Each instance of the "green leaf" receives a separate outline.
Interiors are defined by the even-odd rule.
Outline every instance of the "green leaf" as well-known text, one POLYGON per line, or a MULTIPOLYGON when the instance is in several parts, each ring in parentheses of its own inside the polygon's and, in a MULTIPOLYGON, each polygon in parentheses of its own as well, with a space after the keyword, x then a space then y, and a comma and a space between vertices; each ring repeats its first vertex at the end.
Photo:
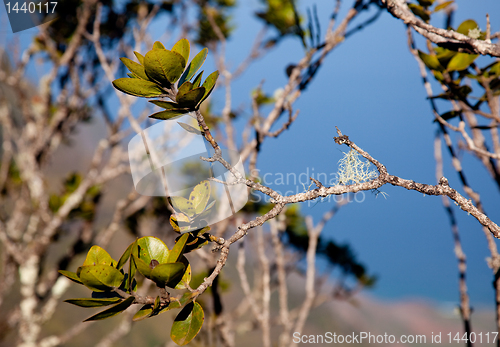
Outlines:
POLYGON ((191 341, 199 332, 203 324, 204 320, 204 313, 202 307, 196 302, 187 305, 181 310, 175 319, 171 329, 171 333, 170 335, 173 341, 177 344, 181 346, 185 345, 191 341))
POLYGON ((115 304, 122 301, 122 299, 120 298, 78 298, 74 299, 68 299, 63 301, 71 304, 82 307, 98 307, 107 306, 113 304, 115 304))
POLYGON ((148 305, 150 304, 140 307, 142 308, 133 316, 132 320, 135 321, 143 320, 144 319, 152 316, 153 312, 153 310, 152 305, 148 305))
POLYGON ((199 214, 204 211, 205 207, 206 207, 210 197, 210 183, 208 180, 204 180, 195 186, 193 190, 190 194, 189 198, 195 210, 195 214, 199 214))
POLYGON ((165 49, 164 45, 161 42, 157 41, 155 42, 154 42, 153 46, 153 50, 161 49, 165 49))
POLYGON ((140 238, 136 241, 139 248, 138 258, 142 260, 149 266, 149 265, 153 259, 157 260, 160 264, 166 262, 168 257, 169 252, 168 248, 163 241, 156 237, 147 236, 140 238))
POLYGON ((83 266, 92 265, 109 265, 114 266, 116 263, 116 261, 112 259, 108 252, 106 251, 102 248, 96 245, 93 245, 87 254, 86 258, 83 264, 83 266))
POLYGON ((175 109, 179 108, 179 105, 176 103, 168 101, 156 100, 149 100, 149 102, 154 104, 165 109, 175 109))
POLYGON ((74 282, 81 284, 83 284, 76 273, 64 270, 58 270, 58 272, 62 275, 66 277, 74 282))
POLYGON ((180 96, 185 94, 193 89, 193 84, 188 81, 186 81, 179 87, 178 92, 176 98, 178 99, 180 96))
POLYGON ((199 104, 201 104, 211 93, 214 88, 219 75, 219 72, 216 70, 207 77, 203 84, 203 86, 206 90, 204 95, 199 104))
POLYGON ((158 85, 152 82, 139 79, 127 78, 121 78, 112 82, 113 86, 117 89, 127 94, 135 96, 144 97, 156 97, 161 95, 165 93, 158 85))
POLYGON ((467 36, 469 35, 469 30, 473 30, 477 28, 478 28, 478 26, 476 22, 474 20, 470 19, 468 20, 466 20, 460 24, 456 31, 467 36))
POLYGON ((430 12, 423 7, 419 5, 410 3, 409 2, 408 6, 413 13, 417 16, 421 18, 423 21, 428 22, 430 19, 430 12))
MULTIPOLYGON (((178 261, 179 262, 183 263, 185 265, 185 269, 183 274, 181 278, 175 278, 171 281, 167 283, 167 286, 178 290, 185 289, 189 288, 187 286, 191 281, 191 276, 192 276, 190 263, 189 262, 187 258, 183 255, 182 254, 178 261)), ((185 253, 185 250, 182 252, 185 253)))
MULTIPOLYGON (((184 107, 193 108, 200 104, 200 103, 202 99, 206 93, 206 89, 202 86, 202 87, 197 88, 190 91, 182 95, 178 94, 176 100, 179 104, 180 105, 184 107)), ((184 84, 188 83, 190 82, 184 82, 186 83, 184 84)))
POLYGON ((176 263, 182 255, 185 248, 188 237, 188 234, 184 234, 179 238, 170 252, 167 261, 167 263, 176 263))
POLYGON ((432 6, 435 0, 417 0, 420 5, 424 7, 428 7, 432 6))
POLYGON ((180 40, 172 47, 172 52, 175 52, 179 54, 183 57, 185 61, 185 65, 186 65, 189 59, 190 47, 189 41, 184 38, 180 40))
POLYGON ((175 210, 184 214, 188 216, 189 217, 193 216, 195 214, 195 210, 191 202, 187 199, 183 197, 179 196, 172 196, 168 198, 168 199, 170 203, 175 210))
POLYGON ((469 67, 470 65, 479 55, 473 55, 465 53, 457 53, 450 61, 448 64, 447 69, 449 71, 460 71, 465 69, 469 67))
POLYGON ((180 80, 179 79, 179 84, 181 85, 186 81, 190 81, 191 79, 201 67, 205 61, 206 58, 208 53, 208 50, 209 49, 205 48, 197 54, 190 63, 187 68, 184 72, 180 80))
POLYGON ((144 65, 144 56, 139 53, 134 51, 134 54, 138 60, 141 65, 144 65))
POLYGON ((162 120, 176 119, 185 114, 190 112, 192 110, 188 108, 181 108, 179 109, 172 109, 155 113, 149 116, 151 118, 162 120))
POLYGON ((445 9, 450 5, 454 3, 454 0, 450 0, 452 1, 447 1, 443 3, 439 4, 434 8, 433 12, 435 13, 444 9, 445 9))
POLYGON ((122 312, 132 305, 135 299, 135 297, 131 296, 114 306, 97 314, 92 316, 85 320, 86 321, 100 320, 112 317, 122 312))
POLYGON ((179 233, 189 229, 190 221, 189 217, 181 213, 175 213, 170 216, 170 223, 172 227, 175 231, 179 233))
POLYGON ((435 70, 442 71, 445 69, 441 65, 437 57, 436 56, 427 54, 419 50, 418 49, 418 54, 420 58, 424 63, 430 70, 435 70))
POLYGON ((124 252, 120 258, 116 267, 119 270, 123 267, 127 260, 129 259, 132 248, 134 246, 135 242, 131 244, 130 244, 124 252))
POLYGON ((160 286, 164 286, 168 283, 178 279, 183 276, 185 268, 185 264, 178 262, 173 263, 166 263, 157 265, 150 273, 150 278, 160 286))
POLYGON ((145 72, 149 78, 167 86, 176 82, 183 72, 186 65, 186 62, 180 54, 162 49, 155 49, 150 51, 146 54, 144 62, 145 66, 145 72))
POLYGON ((131 251, 130 252, 129 271, 127 279, 126 288, 126 290, 133 290, 133 283, 137 267, 132 257, 132 254, 136 256, 137 258, 138 254, 137 240, 132 243, 131 251))
POLYGON ((203 74, 204 71, 201 71, 196 77, 194 81, 193 82, 193 86, 194 88, 198 88, 200 86, 203 74))
POLYGON ((150 275, 152 270, 150 266, 146 262, 141 259, 140 259, 135 255, 133 254, 131 259, 133 259, 134 264, 137 269, 141 274, 147 278, 150 278, 150 275))
POLYGON ((122 282, 125 276, 119 271, 113 267, 108 265, 89 265, 87 266, 83 266, 79 268, 77 273, 80 279, 85 286, 92 290, 97 292, 109 290, 113 287, 119 287, 122 282))
POLYGON ((127 58, 119 58, 122 62, 129 70, 132 73, 136 76, 144 80, 149 80, 148 76, 146 75, 144 66, 131 60, 127 58))

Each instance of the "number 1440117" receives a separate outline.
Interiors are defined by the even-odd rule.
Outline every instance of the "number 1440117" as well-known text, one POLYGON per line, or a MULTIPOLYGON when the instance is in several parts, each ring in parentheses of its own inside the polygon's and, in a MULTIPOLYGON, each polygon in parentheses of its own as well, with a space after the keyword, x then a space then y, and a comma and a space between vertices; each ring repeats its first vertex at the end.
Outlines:
POLYGON ((8 13, 46 13, 44 14, 54 13, 55 9, 57 5, 57 2, 44 2, 46 3, 38 2, 31 2, 25 1, 27 2, 8 2, 5 4, 8 13))
POLYGON ((465 343, 469 342, 474 343, 496 343, 498 336, 498 332, 478 333, 472 332, 468 334, 467 333, 461 334, 463 333, 456 333, 454 336, 451 332, 447 334, 449 338, 449 343, 455 342, 458 343, 465 343))

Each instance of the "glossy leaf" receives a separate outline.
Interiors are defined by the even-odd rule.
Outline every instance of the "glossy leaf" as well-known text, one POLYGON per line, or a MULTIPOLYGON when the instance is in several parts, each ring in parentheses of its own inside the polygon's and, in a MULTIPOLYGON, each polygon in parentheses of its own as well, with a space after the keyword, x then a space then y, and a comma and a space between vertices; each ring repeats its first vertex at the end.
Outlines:
POLYGON ((175 52, 179 54, 183 57, 185 61, 185 66, 189 60, 190 46, 189 41, 184 38, 180 40, 172 47, 172 52, 175 52))
POLYGON ((130 257, 130 254, 134 243, 133 243, 129 245, 120 258, 117 264, 116 268, 119 270, 123 267, 126 262, 130 257))
POLYGON ((186 81, 190 81, 193 76, 194 76, 204 63, 208 53, 208 50, 209 49, 205 48, 197 54, 190 63, 187 68, 184 72, 179 81, 180 86, 181 85, 186 81))
POLYGON ((104 291, 109 290, 113 287, 119 287, 122 282, 125 276, 119 271, 113 267, 108 265, 90 265, 88 266, 83 266, 79 268, 77 273, 82 283, 90 289, 94 291, 104 291))
POLYGON ((420 58, 429 69, 441 71, 445 69, 441 66, 441 65, 438 59, 435 55, 430 55, 418 50, 418 54, 420 58))
POLYGON ((120 298, 78 298, 74 299, 68 299, 63 301, 71 304, 82 307, 98 307, 107 306, 113 304, 115 304, 122 301, 122 299, 120 298))
POLYGON ((185 345, 191 341, 199 332, 203 324, 204 320, 204 313, 202 307, 196 302, 187 304, 176 317, 172 326, 170 335, 173 341, 177 344, 181 346, 185 345))
POLYGON ((150 266, 144 260, 140 259, 135 255, 132 255, 132 258, 135 266, 139 272, 140 273, 147 278, 150 278, 150 275, 152 270, 150 266))
POLYGON ((150 278, 158 284, 163 286, 170 282, 183 276, 185 268, 185 264, 178 262, 173 263, 166 263, 157 265, 150 273, 150 278))
POLYGON ((208 180, 204 180, 195 186, 189 196, 189 200, 192 204, 195 210, 195 214, 199 214, 204 211, 205 207, 206 207, 210 197, 210 183, 208 180))
POLYGON ((180 108, 178 109, 171 109, 163 111, 158 112, 150 115, 149 118, 164 120, 175 119, 180 117, 185 114, 190 112, 192 110, 188 108, 180 108))
POLYGON ((102 248, 94 244, 88 252, 85 260, 83 264, 83 266, 92 265, 109 265, 114 266, 115 263, 116 265, 116 261, 112 259, 108 252, 106 251, 102 248))
POLYGON ((200 102, 200 104, 210 95, 214 88, 219 75, 219 72, 216 70, 207 77, 203 84, 203 86, 206 90, 204 95, 200 102))
POLYGON ((201 84, 201 82, 203 74, 204 71, 201 71, 195 78, 193 82, 193 84, 194 88, 198 88, 201 84))
POLYGON ((180 54, 166 50, 160 49, 155 49, 150 51, 146 54, 144 62, 145 66, 145 71, 148 77, 164 85, 169 85, 175 83, 183 73, 186 63, 184 59, 180 54))
MULTIPOLYGON (((190 264, 187 258, 183 255, 181 255, 178 261, 179 262, 183 263, 185 265, 185 269, 183 274, 181 278, 174 278, 174 280, 168 283, 167 282, 167 286, 178 290, 184 289, 188 289, 186 284, 190 284, 191 280, 192 273, 190 264)), ((182 252, 185 253, 185 250, 182 252)))
POLYGON ((149 80, 147 75, 146 75, 144 66, 131 60, 127 58, 119 58, 122 62, 129 70, 132 73, 136 76, 144 80, 149 80))
POLYGON ((157 260, 160 263, 164 263, 167 261, 169 250, 163 241, 156 237, 147 236, 140 238, 136 241, 139 248, 138 258, 142 260, 149 266, 149 265, 153 259, 157 260))
POLYGON ((74 282, 81 284, 83 284, 76 273, 64 270, 58 270, 58 272, 62 275, 66 277, 74 282))
POLYGON ((158 41, 154 42, 153 46, 153 50, 162 49, 166 49, 162 43, 158 41))
POLYGON ((133 321, 137 321, 142 320, 146 318, 151 317, 153 313, 153 309, 152 305, 143 305, 140 310, 134 315, 132 319, 133 321))
POLYGON ((187 199, 183 197, 179 196, 173 196, 168 198, 168 199, 172 206, 175 210, 184 214, 188 216, 189 217, 193 216, 195 214, 195 210, 191 202, 187 199))
POLYGON ((182 255, 188 238, 188 234, 184 234, 177 240, 174 246, 170 252, 167 261, 167 263, 174 263, 178 261, 182 255))
POLYGON ((183 107, 194 108, 201 103, 202 98, 203 98, 206 93, 206 89, 202 86, 202 87, 197 88, 190 91, 182 95, 177 94, 177 98, 176 101, 183 107))
POLYGON ((84 321, 87 321, 100 320, 112 317, 122 312, 132 305, 135 299, 135 297, 131 296, 130 297, 126 299, 114 306, 95 315, 90 317, 89 318, 84 321))
POLYGON ((188 124, 180 122, 177 122, 183 129, 189 132, 197 135, 201 135, 201 131, 195 128, 188 124))
POLYGON ((448 64, 447 69, 449 71, 460 71, 465 69, 469 67, 470 65, 479 55, 475 55, 464 53, 457 53, 450 61, 448 64))
POLYGON ((135 52, 134 50, 134 54, 138 60, 141 65, 144 65, 144 56, 138 52, 135 52))
POLYGON ((474 20, 470 19, 469 20, 465 20, 465 21, 461 23, 457 29, 457 33, 458 32, 467 36, 469 35, 469 30, 473 30, 477 28, 478 28, 478 26, 476 22, 474 20))
POLYGON ((164 91, 156 84, 152 82, 144 80, 131 78, 121 78, 112 82, 113 86, 117 89, 127 94, 135 96, 144 97, 156 97, 164 94, 164 91))

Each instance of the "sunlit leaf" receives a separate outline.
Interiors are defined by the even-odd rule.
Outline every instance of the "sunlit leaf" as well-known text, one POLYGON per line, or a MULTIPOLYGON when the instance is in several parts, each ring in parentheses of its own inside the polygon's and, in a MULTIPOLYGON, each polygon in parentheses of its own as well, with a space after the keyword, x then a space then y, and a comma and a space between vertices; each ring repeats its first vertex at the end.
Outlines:
POLYGON ((100 320, 112 317, 122 312, 132 305, 135 299, 135 297, 131 296, 130 297, 126 299, 114 306, 95 315, 90 317, 89 318, 84 321, 87 321, 100 320))
POLYGON ((156 97, 161 95, 165 93, 158 85, 152 82, 144 80, 132 78, 121 78, 112 82, 113 86, 117 89, 123 92, 134 96, 147 97, 156 97))
POLYGON ((139 249, 138 258, 142 260, 149 266, 149 265, 154 258, 156 260, 160 263, 164 263, 167 261, 169 250, 165 243, 157 237, 147 236, 140 238, 136 241, 139 249))
POLYGON ((454 3, 454 0, 450 0, 452 1, 447 1, 437 5, 436 6, 433 11, 433 12, 437 12, 447 8, 450 5, 454 3))
POLYGON ((137 271, 147 278, 150 278, 150 275, 152 270, 149 264, 144 261, 145 260, 140 259, 135 255, 133 254, 131 258, 132 259, 133 259, 134 264, 137 269, 137 271))
POLYGON ((179 196, 172 196, 168 198, 168 199, 172 206, 175 210, 184 214, 188 216, 189 217, 193 216, 195 214, 195 210, 191 202, 187 199, 183 197, 179 196))
POLYGON ((165 49, 164 45, 161 42, 157 41, 155 43, 154 41, 153 48, 154 50, 161 49, 165 49))
POLYGON ((200 104, 210 95, 214 88, 219 75, 219 72, 216 70, 207 77, 203 84, 203 86, 205 89, 205 93, 203 97, 200 102, 200 104))
POLYGON ((83 264, 83 266, 90 265, 109 265, 114 266, 116 263, 116 261, 112 259, 108 252, 106 251, 102 248, 94 244, 88 252, 85 260, 83 264))
POLYGON ((143 55, 139 53, 134 51, 134 54, 138 60, 141 65, 144 65, 144 57, 143 55))
POLYGON ((441 65, 438 59, 435 55, 430 55, 418 50, 418 54, 420 58, 429 69, 434 70, 443 71, 444 69, 441 65))
POLYGON ((109 290, 113 287, 119 287, 122 282, 125 276, 119 271, 113 267, 108 265, 89 265, 87 266, 83 266, 79 268, 77 273, 82 283, 90 289, 94 291, 104 291, 109 290))
POLYGON ((117 264, 116 268, 119 270, 121 269, 128 259, 129 259, 132 248, 134 244, 135 243, 133 243, 129 245, 120 258, 117 264))
POLYGON ((165 285, 169 282, 171 282, 181 277, 184 273, 185 268, 185 264, 178 262, 173 263, 166 263, 157 265, 151 272, 150 275, 151 280, 155 281, 158 285, 165 285))
POLYGON ((148 76, 146 75, 144 66, 131 60, 127 58, 119 58, 122 62, 129 70, 132 73, 136 76, 144 80, 149 80, 148 76))
POLYGON ((175 83, 180 77, 184 70, 186 62, 180 54, 162 49, 154 49, 147 53, 144 60, 146 74, 149 78, 162 84, 163 85, 169 85, 175 83))
POLYGON ((475 55, 464 53, 457 53, 450 61, 448 64, 447 69, 449 71, 460 71, 465 69, 469 67, 470 65, 479 55, 475 55))
POLYGON ((174 246, 171 250, 169 254, 169 256, 167 260, 167 263, 173 263, 177 262, 182 255, 188 238, 188 234, 184 234, 177 240, 174 246))
POLYGON ((189 196, 189 200, 192 204, 195 210, 195 213, 198 214, 204 210, 207 205, 208 201, 210 197, 210 183, 208 180, 204 180, 195 186, 189 196))
POLYGON ((74 282, 81 284, 83 284, 76 273, 64 270, 58 270, 58 272, 62 275, 66 277, 74 282))
POLYGON ((188 60, 189 62, 190 45, 188 40, 184 38, 180 40, 172 47, 172 52, 175 52, 179 54, 184 58, 185 62, 186 65, 188 60))
POLYGON ((195 78, 193 82, 193 86, 194 88, 198 88, 201 84, 201 82, 203 74, 204 71, 201 71, 195 78))
POLYGON ((191 341, 199 332, 203 324, 204 320, 204 313, 202 307, 196 302, 187 304, 176 317, 172 326, 170 335, 173 341, 177 344, 181 346, 185 345, 191 341))
POLYGON ((208 53, 208 50, 209 49, 205 48, 197 54, 189 64, 187 68, 184 72, 179 81, 179 85, 181 85, 186 81, 190 81, 191 79, 201 67, 205 61, 206 58, 208 53))
POLYGON ((478 28, 478 26, 476 22, 474 20, 470 19, 468 20, 466 20, 460 24, 456 31, 467 36, 469 35, 469 30, 473 30, 477 28, 478 28))
POLYGON ((180 108, 178 109, 171 109, 163 111, 158 112, 150 115, 149 117, 152 118, 156 119, 163 120, 175 119, 180 117, 185 114, 190 112, 192 110, 188 108, 180 108))

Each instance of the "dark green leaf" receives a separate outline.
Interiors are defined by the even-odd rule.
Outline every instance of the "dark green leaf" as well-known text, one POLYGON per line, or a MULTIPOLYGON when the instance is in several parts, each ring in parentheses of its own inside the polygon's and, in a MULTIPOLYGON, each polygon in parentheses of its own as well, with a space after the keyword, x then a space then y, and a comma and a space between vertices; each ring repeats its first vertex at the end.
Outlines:
POLYGON ((156 100, 149 100, 149 102, 154 104, 165 109, 175 109, 179 108, 179 105, 176 103, 168 101, 156 100))
POLYGON ((175 52, 179 54, 183 57, 185 61, 185 66, 189 60, 190 46, 189 41, 184 38, 180 40, 172 47, 172 52, 175 52))
POLYGON ((156 97, 161 95, 165 93, 158 85, 152 82, 139 79, 127 78, 121 78, 112 82, 113 86, 117 89, 123 92, 134 96, 147 97, 156 97))
POLYGON ((84 307, 98 307, 107 306, 113 304, 115 304, 122 301, 122 299, 120 298, 79 298, 75 299, 68 299, 63 301, 77 306, 84 307))
MULTIPOLYGON (((185 256, 181 255, 178 261, 184 264, 185 268, 184 272, 181 278, 175 278, 171 281, 166 284, 166 286, 179 290, 188 288, 187 286, 191 281, 191 267, 189 262, 185 256)), ((185 253, 185 251, 182 252, 185 253)))
POLYGON ((438 59, 435 55, 430 55, 418 50, 418 54, 420 58, 429 69, 434 70, 443 71, 444 69, 441 65, 438 59))
POLYGON ((130 306, 131 306, 135 299, 135 297, 131 296, 130 297, 126 299, 114 306, 95 315, 90 317, 84 321, 87 321, 100 320, 112 317, 122 312, 128 308, 130 306))
POLYGON ((409 3, 408 6, 413 13, 417 16, 421 18, 423 21, 428 22, 430 19, 430 12, 422 7, 422 6, 415 4, 409 3))
POLYGON ((145 305, 133 316, 132 320, 134 321, 138 321, 149 317, 152 316, 153 312, 153 310, 152 305, 145 305))
MULTIPOLYGON (((202 86, 202 87, 197 88, 190 91, 182 95, 178 94, 176 100, 179 104, 180 105, 184 107, 193 108, 199 104, 206 93, 206 89, 202 86)), ((188 83, 190 82, 185 82, 188 83)))
POLYGON ((177 344, 181 346, 185 345, 191 341, 199 332, 203 324, 204 320, 204 315, 202 307, 196 302, 187 305, 181 310, 175 319, 171 329, 171 333, 170 335, 173 341, 177 344))
POLYGON ((179 109, 170 109, 168 110, 155 113, 149 116, 151 118, 162 120, 176 119, 185 114, 190 112, 191 110, 192 109, 185 108, 181 108, 179 109))
POLYGON ((465 53, 457 53, 450 61, 448 64, 447 69, 449 71, 460 71, 465 69, 469 67, 470 65, 479 55, 473 55, 465 53))
POLYGON ((94 291, 104 291, 109 290, 114 287, 119 287, 122 282, 125 276, 119 271, 113 267, 108 265, 89 265, 87 266, 83 266, 78 269, 78 274, 80 279, 85 286, 94 291))
POLYGON ((147 75, 146 75, 144 66, 131 60, 127 58, 119 58, 122 62, 129 70, 132 73, 136 76, 144 80, 149 80, 147 75))
POLYGON ((146 262, 141 259, 137 258, 137 256, 133 254, 131 259, 133 259, 134 264, 137 269, 141 274, 147 278, 150 278, 150 275, 152 270, 150 266, 146 262))
POLYGON ((192 241, 189 242, 186 246, 184 253, 188 253, 195 250, 200 248, 208 244, 209 240, 202 236, 192 236, 192 241))
POLYGON ((193 88, 193 84, 188 81, 186 81, 179 87, 177 95, 177 99, 182 95, 183 95, 192 90, 193 88))
POLYGON ((183 72, 186 64, 185 60, 180 54, 162 49, 155 49, 150 51, 146 54, 144 62, 145 66, 145 72, 149 78, 162 84, 163 85, 167 86, 176 82, 183 72))
MULTIPOLYGON (((444 120, 448 120, 456 117, 462 114, 461 113, 460 111, 450 111, 445 113, 444 112, 441 116, 444 120)), ((434 122, 437 122, 437 119, 435 119, 434 122)))
POLYGON ((207 77, 203 84, 203 86, 206 90, 204 95, 199 104, 201 104, 210 94, 214 88, 219 75, 219 72, 216 70, 207 77))
POLYGON ((181 85, 186 81, 190 81, 191 79, 201 67, 203 64, 206 58, 208 53, 208 50, 209 49, 205 48, 197 54, 190 63, 187 68, 184 72, 180 80, 179 79, 179 84, 181 85))
POLYGON ((83 284, 79 278, 76 273, 64 270, 58 270, 58 272, 62 275, 75 282, 81 284, 83 284))
POLYGON ((157 41, 155 42, 154 42, 153 46, 153 50, 161 49, 165 49, 164 45, 161 42, 157 41))
POLYGON ((432 6, 435 0, 417 0, 420 5, 424 7, 428 7, 432 6))
POLYGON ((158 284, 163 286, 170 282, 183 276, 185 268, 185 264, 178 262, 173 263, 166 263, 157 265, 150 273, 150 278, 158 284))

